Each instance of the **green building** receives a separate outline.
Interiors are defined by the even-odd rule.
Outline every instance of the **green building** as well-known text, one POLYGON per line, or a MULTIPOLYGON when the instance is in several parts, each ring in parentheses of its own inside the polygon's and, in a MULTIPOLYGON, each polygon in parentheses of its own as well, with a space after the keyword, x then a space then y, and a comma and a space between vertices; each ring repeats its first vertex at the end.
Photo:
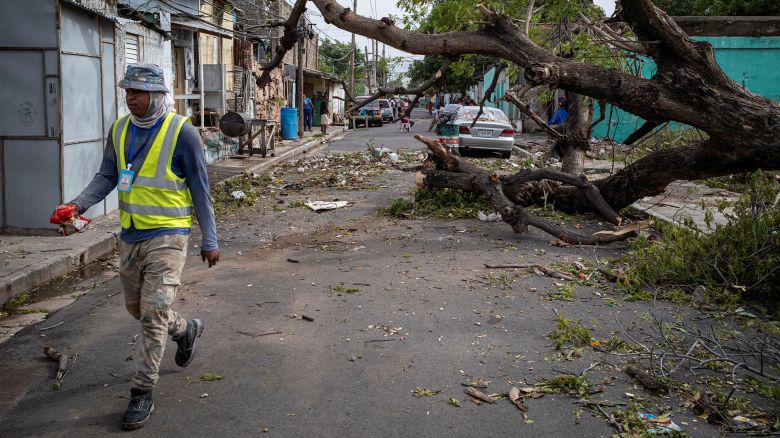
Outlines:
MULTIPOLYGON (((756 94, 780 101, 780 17, 674 17, 675 21, 693 40, 709 42, 713 47, 716 59, 723 70, 731 79, 756 94)), ((594 127, 593 136, 599 138, 611 138, 620 143, 644 122, 641 118, 608 104, 605 109, 605 120, 594 127)), ((655 74, 656 67, 651 58, 638 60, 643 77, 650 78, 655 74)), ((598 105, 594 111, 594 117, 599 118, 598 105)))

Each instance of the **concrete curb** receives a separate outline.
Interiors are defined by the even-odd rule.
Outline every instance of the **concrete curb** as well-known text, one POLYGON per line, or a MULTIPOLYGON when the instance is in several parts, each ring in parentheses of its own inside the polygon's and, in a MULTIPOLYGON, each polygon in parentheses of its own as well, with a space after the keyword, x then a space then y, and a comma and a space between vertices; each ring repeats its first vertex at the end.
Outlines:
MULTIPOLYGON (((78 243, 71 249, 51 253, 34 261, 29 269, 22 269, 7 276, 0 278, 0 304, 24 292, 32 290, 57 278, 77 270, 114 251, 118 244, 118 230, 114 232, 103 230, 108 224, 118 221, 117 213, 113 213, 97 221, 86 235, 74 237, 84 241, 78 243)), ((267 161, 256 165, 244 170, 243 174, 261 173, 279 162, 287 160, 321 146, 322 142, 330 139, 347 131, 346 128, 339 128, 323 137, 310 137, 297 146, 267 161)), ((54 237, 59 240, 63 237, 54 237)))
MULTIPOLYGON (((82 268, 100 258, 109 254, 117 248, 118 240, 118 230, 114 232, 102 230, 105 225, 93 230, 90 236, 84 236, 84 241, 70 249, 57 253, 53 253, 33 262, 31 269, 20 270, 0 279, 0 304, 24 292, 32 290, 57 278, 82 268)), ((101 225, 117 221, 117 213, 115 213, 99 221, 101 225)), ((55 237, 65 239, 68 237, 55 237)))
POLYGON ((280 162, 288 160, 297 155, 305 153, 320 146, 321 142, 329 140, 336 136, 342 134, 348 130, 344 127, 337 129, 323 137, 316 138, 312 137, 303 140, 301 144, 272 158, 269 160, 255 165, 244 170, 242 174, 250 175, 256 173, 260 173, 277 164, 280 162))

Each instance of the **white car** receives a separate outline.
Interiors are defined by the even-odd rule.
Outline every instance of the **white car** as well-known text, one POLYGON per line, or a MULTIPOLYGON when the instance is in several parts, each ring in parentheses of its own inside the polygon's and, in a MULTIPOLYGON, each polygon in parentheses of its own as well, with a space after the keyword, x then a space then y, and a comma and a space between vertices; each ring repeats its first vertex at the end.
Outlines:
POLYGON ((499 108, 483 107, 483 112, 472 127, 473 122, 479 111, 479 106, 461 106, 452 119, 452 123, 458 128, 459 148, 461 152, 472 150, 479 150, 499 152, 503 158, 509 158, 512 152, 515 131, 508 118, 499 108))

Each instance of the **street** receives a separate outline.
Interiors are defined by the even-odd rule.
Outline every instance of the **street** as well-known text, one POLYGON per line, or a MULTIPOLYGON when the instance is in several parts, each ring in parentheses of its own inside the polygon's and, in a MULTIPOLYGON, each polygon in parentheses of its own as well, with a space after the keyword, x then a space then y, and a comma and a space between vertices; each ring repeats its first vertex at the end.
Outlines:
POLYGON ((346 136, 340 141, 332 144, 330 149, 334 151, 351 152, 360 152, 366 150, 367 143, 370 142, 377 147, 387 146, 394 150, 399 148, 410 150, 421 150, 425 149, 424 145, 414 139, 414 134, 426 134, 430 123, 430 118, 426 110, 418 108, 412 112, 412 119, 416 122, 409 132, 402 132, 400 122, 392 123, 386 121, 382 127, 375 127, 367 129, 358 129, 346 136))
MULTIPOLYGON (((597 399, 625 400, 625 392, 642 393, 619 368, 621 357, 600 357, 586 348, 579 359, 563 359, 546 334, 555 328, 555 310, 602 334, 613 331, 615 317, 634 322, 651 305, 647 302, 624 302, 614 291, 578 284, 572 301, 552 299, 558 280, 523 269, 486 269, 485 264, 568 264, 621 254, 623 243, 597 247, 562 247, 549 245, 549 236, 533 229, 518 238, 505 223, 476 220, 400 220, 376 214, 396 197, 411 197, 415 174, 390 168, 353 187, 294 187, 294 177, 316 169, 299 161, 272 173, 291 184, 273 197, 259 197, 256 206, 217 215, 222 259, 212 270, 200 262, 197 232, 190 240, 190 251, 175 309, 187 318, 200 317, 206 325, 194 362, 185 370, 174 365, 175 342, 168 342, 155 395, 156 411, 145 428, 132 433, 136 436, 319 436, 323 437, 608 436, 616 431, 604 418, 577 403, 577 397, 555 393, 527 401, 527 414, 505 399, 477 405, 464 392, 466 382, 483 378, 485 394, 505 394, 514 386, 525 387, 567 372, 587 375, 600 389, 597 399), (322 213, 293 207, 295 200, 349 200, 350 206, 322 213), (591 366, 601 358, 615 366, 591 366)), ((0 437, 99 437, 123 434, 118 423, 128 402, 130 379, 136 366, 138 324, 125 312, 118 277, 97 285, 85 279, 85 294, 38 325, 26 328, 0 347, 0 437), (58 391, 51 389, 56 365, 41 354, 47 344, 79 357, 58 391), (38 330, 61 322, 57 328, 38 330)), ((411 137, 428 122, 421 118, 411 134, 399 132, 397 124, 349 133, 326 147, 333 151, 364 151, 370 138, 379 147, 422 149, 411 137)), ((717 430, 689 413, 674 413, 692 436, 713 436, 717 430)), ((584 230, 598 229, 598 221, 574 219, 584 230)))

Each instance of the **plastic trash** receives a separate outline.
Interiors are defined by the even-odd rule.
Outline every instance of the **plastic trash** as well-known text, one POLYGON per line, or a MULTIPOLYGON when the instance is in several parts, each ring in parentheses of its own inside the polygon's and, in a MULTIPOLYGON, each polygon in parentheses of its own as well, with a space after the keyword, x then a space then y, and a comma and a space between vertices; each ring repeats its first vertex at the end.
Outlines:
POLYGON ((59 225, 59 232, 64 236, 70 235, 79 232, 83 232, 91 222, 91 220, 79 215, 77 207, 71 204, 65 204, 57 207, 50 218, 50 223, 59 225))
POLYGON ((655 426, 648 428, 646 432, 650 434, 657 435, 666 434, 675 431, 680 432, 684 431, 681 427, 675 423, 668 417, 660 417, 654 414, 644 413, 639 413, 640 418, 647 420, 655 426))
POLYGON ((311 201, 304 203, 307 207, 316 212, 336 209, 344 207, 349 205, 349 201, 335 201, 331 202, 325 201, 311 201))
POLYGON ((759 429, 763 426, 758 422, 747 417, 739 415, 737 415, 730 420, 730 426, 738 430, 742 430, 759 429))
POLYGON ((388 154, 388 156, 392 162, 396 162, 400 159, 399 158, 398 154, 393 152, 393 153, 388 154))
POLYGON ((240 200, 245 198, 246 196, 246 194, 242 191, 234 191, 232 192, 231 193, 231 197, 236 200, 240 200))
POLYGON ((501 221, 501 216, 497 213, 493 212, 495 213, 486 214, 479 210, 478 214, 478 218, 480 221, 487 222, 496 222, 501 221))

